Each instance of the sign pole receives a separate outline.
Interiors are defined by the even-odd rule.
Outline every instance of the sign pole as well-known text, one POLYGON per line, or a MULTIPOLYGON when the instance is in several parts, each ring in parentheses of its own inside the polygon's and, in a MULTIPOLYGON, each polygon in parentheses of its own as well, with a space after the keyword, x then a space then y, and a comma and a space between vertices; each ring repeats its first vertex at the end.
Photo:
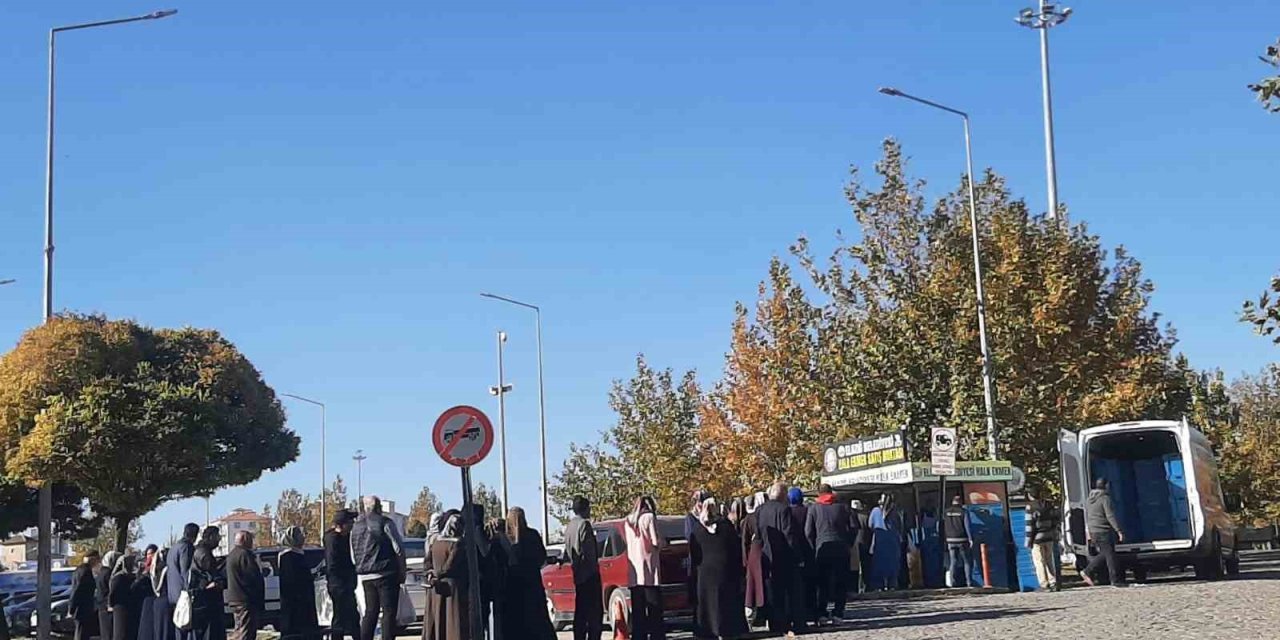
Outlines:
POLYGON ((467 608, 472 638, 484 638, 481 607, 478 541, 479 529, 474 517, 473 500, 470 466, 461 467, 463 499, 463 515, 465 531, 464 538, 467 542, 465 550, 468 564, 468 597, 467 608))

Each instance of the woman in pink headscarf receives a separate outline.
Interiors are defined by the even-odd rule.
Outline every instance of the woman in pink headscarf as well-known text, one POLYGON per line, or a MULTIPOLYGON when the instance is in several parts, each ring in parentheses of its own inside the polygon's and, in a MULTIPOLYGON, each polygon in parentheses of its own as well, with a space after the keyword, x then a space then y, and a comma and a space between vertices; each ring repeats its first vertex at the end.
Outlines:
POLYGON ((662 538, 658 535, 656 527, 656 502, 651 496, 644 496, 637 499, 634 507, 623 527, 630 570, 631 618, 631 639, 636 640, 665 640, 664 617, 659 567, 662 538))

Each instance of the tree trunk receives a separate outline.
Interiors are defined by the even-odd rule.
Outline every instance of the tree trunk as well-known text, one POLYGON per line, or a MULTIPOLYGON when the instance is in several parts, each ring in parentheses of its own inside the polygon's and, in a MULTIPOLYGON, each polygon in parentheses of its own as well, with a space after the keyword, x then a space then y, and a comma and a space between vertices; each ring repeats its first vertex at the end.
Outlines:
POLYGON ((115 536, 116 538, 114 547, 115 551, 123 553, 128 545, 129 529, 134 516, 115 516, 114 520, 116 527, 115 536))

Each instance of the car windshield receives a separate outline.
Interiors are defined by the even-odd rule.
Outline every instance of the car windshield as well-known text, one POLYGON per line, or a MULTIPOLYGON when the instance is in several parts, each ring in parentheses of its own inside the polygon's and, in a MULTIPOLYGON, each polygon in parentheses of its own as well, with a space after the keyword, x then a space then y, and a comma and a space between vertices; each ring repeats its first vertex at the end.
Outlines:
POLYGON ((660 518, 657 523, 657 527, 659 535, 668 542, 677 542, 685 540, 684 519, 660 518))

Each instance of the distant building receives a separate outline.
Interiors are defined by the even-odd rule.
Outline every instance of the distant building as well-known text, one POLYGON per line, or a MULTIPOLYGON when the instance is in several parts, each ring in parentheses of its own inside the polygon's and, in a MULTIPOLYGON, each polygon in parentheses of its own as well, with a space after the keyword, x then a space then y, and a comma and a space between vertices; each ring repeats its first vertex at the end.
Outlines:
POLYGON ((221 540, 218 550, 221 555, 226 555, 234 543, 235 535, 241 531, 251 531, 255 537, 255 546, 269 546, 275 544, 272 534, 272 518, 262 515, 250 509, 238 508, 233 510, 228 514, 212 522, 211 526, 217 526, 221 534, 221 540))
MULTIPOLYGON (((28 565, 34 565, 38 558, 38 533, 34 527, 23 532, 0 541, 0 566, 7 570, 19 570, 28 568, 28 565)), ((57 568, 65 565, 66 558, 70 553, 69 543, 58 536, 54 534, 51 547, 52 567, 57 568)))
POLYGON ((395 510, 395 500, 383 500, 383 515, 394 523, 399 531, 402 537, 406 535, 406 532, 409 518, 408 514, 398 513, 395 510))

